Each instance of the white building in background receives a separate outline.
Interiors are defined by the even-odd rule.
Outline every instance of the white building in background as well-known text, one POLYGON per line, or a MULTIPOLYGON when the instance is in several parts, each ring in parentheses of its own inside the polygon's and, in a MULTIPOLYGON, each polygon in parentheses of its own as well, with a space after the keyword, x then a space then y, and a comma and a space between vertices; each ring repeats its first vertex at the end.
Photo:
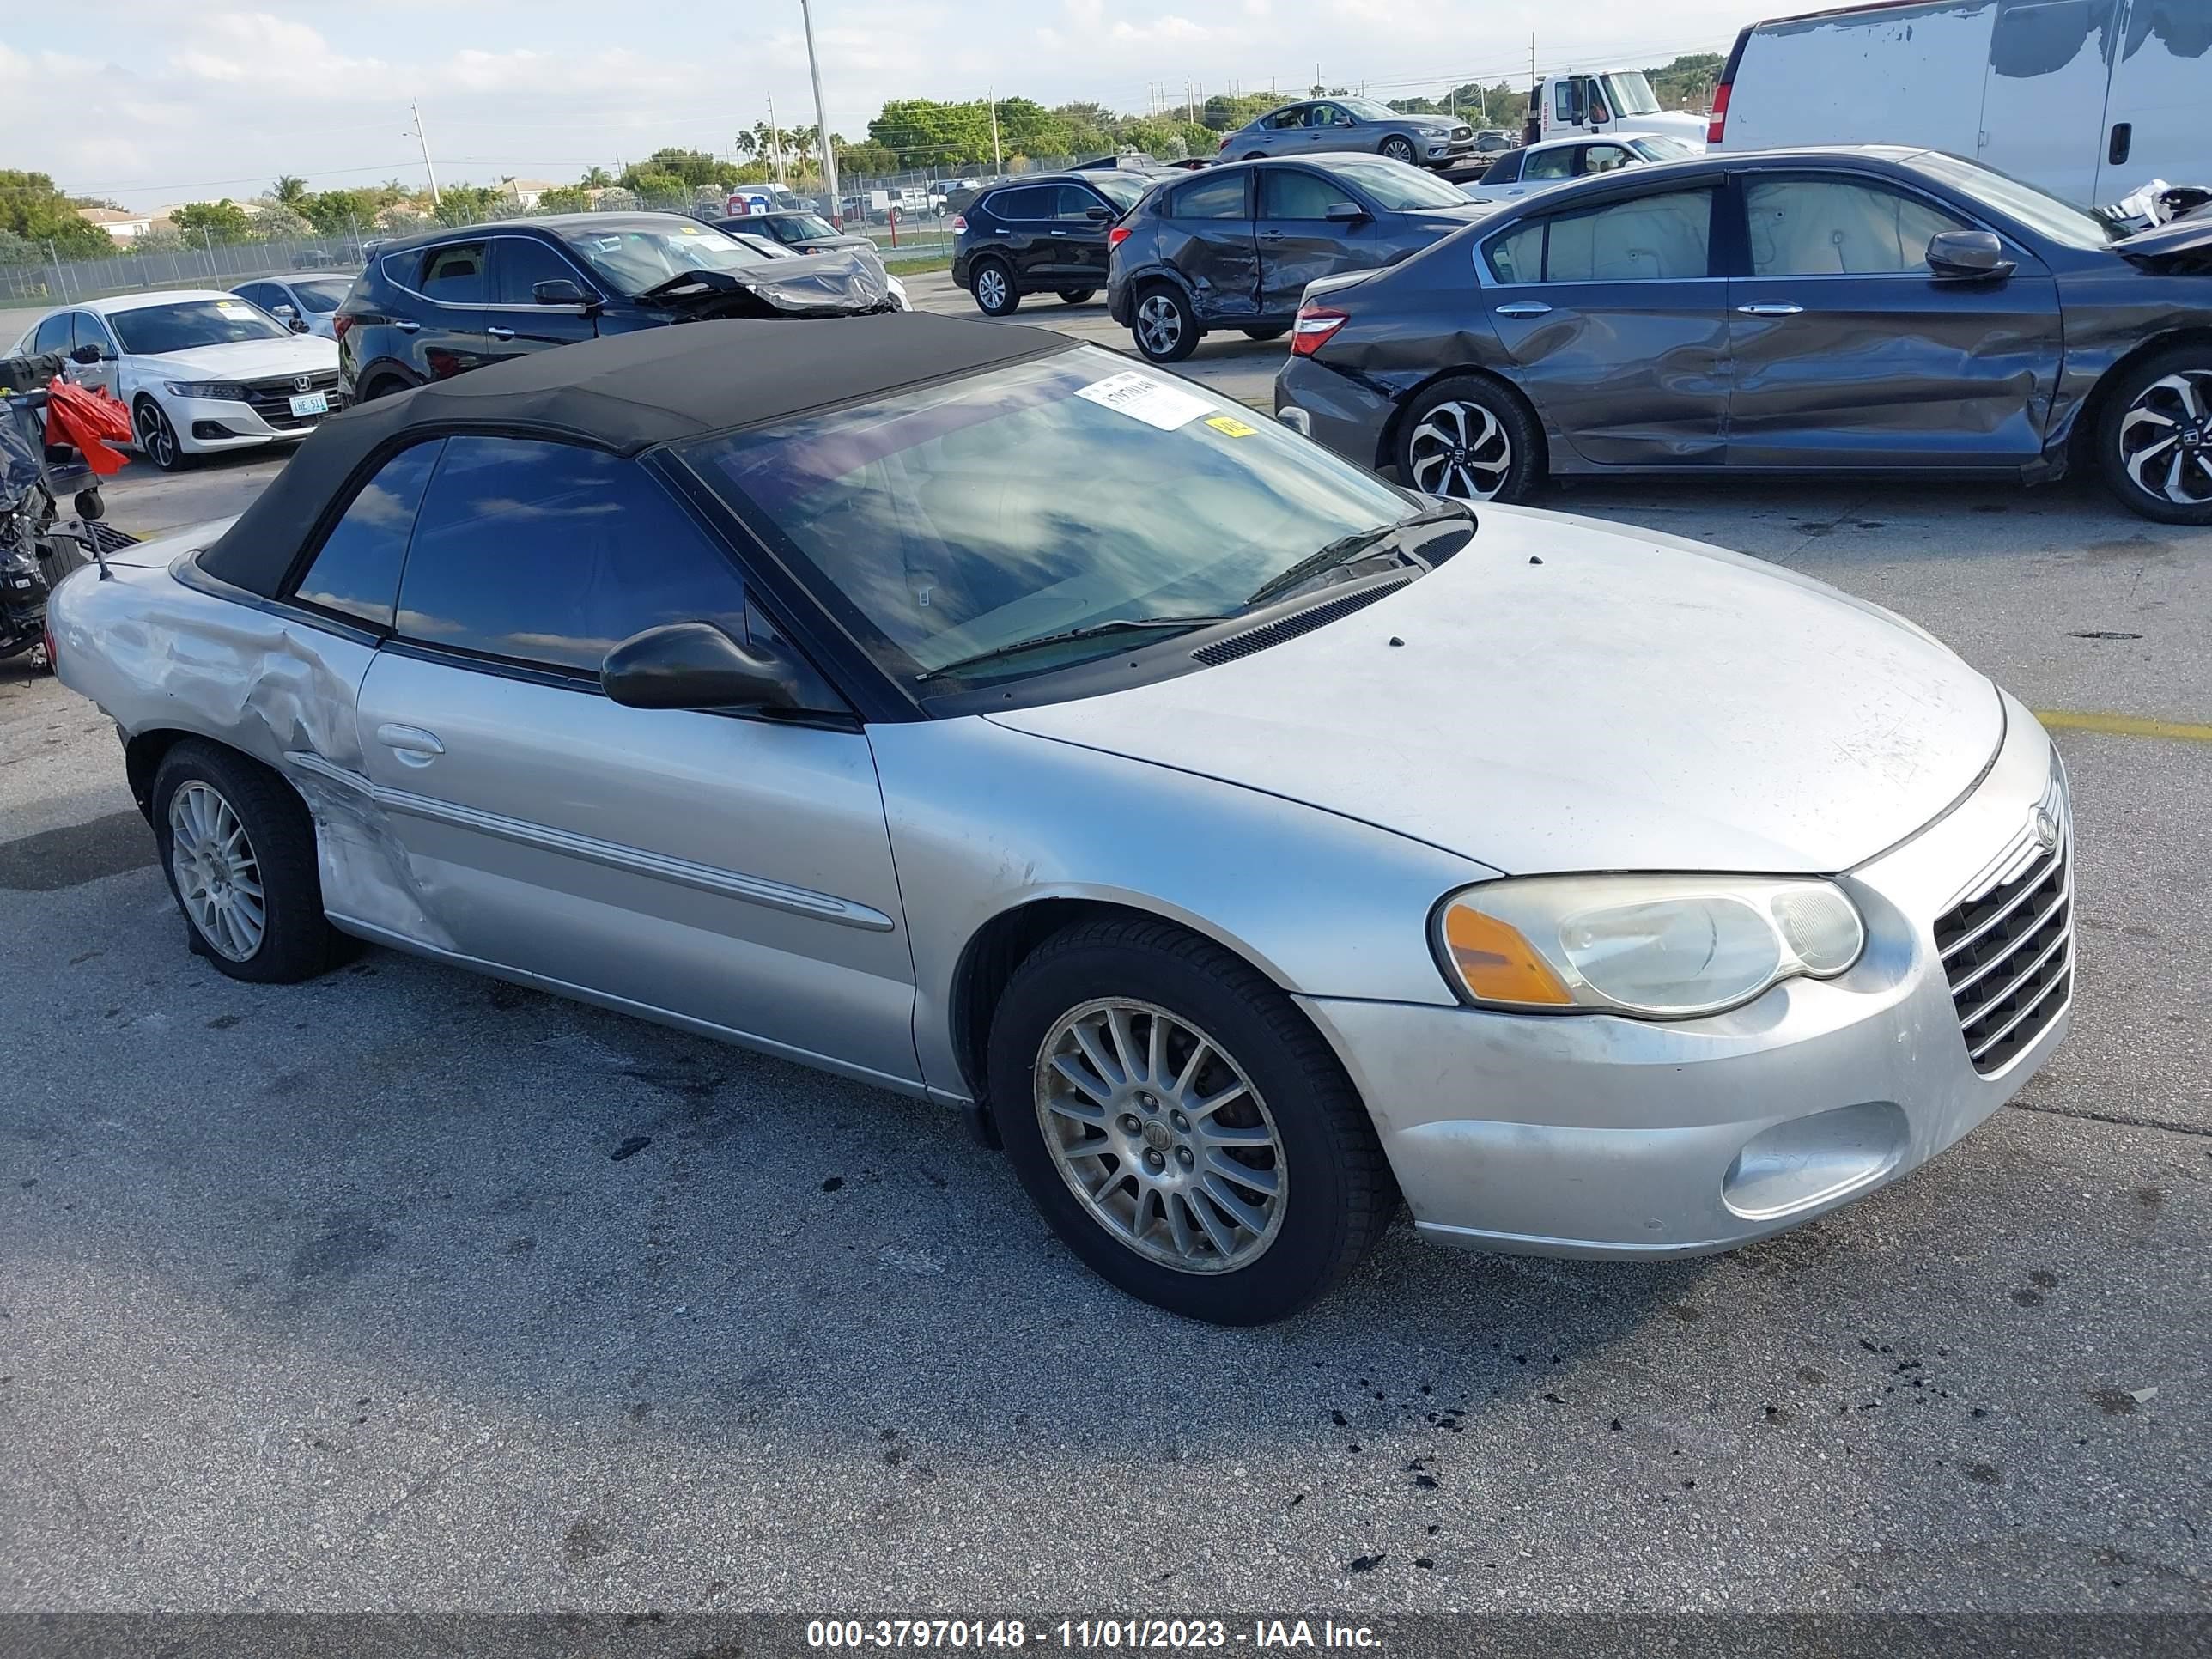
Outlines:
POLYGON ((81 218, 104 229, 118 244, 128 246, 152 227, 153 216, 149 214, 137 214, 106 208, 79 208, 76 211, 81 218))

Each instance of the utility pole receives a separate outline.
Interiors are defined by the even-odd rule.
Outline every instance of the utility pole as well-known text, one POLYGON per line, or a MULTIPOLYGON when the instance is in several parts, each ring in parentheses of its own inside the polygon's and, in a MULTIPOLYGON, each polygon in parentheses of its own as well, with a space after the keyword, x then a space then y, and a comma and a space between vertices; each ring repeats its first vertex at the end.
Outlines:
POLYGON ((1004 170, 998 121, 996 112, 994 88, 987 87, 987 103, 988 106, 992 140, 994 173, 1003 173, 1004 170))
POLYGON ((821 82, 811 27, 809 0, 800 0, 811 82, 817 118, 817 132, 825 185, 830 199, 831 222, 842 228, 842 204, 839 190, 833 146, 821 88, 821 82))
POLYGON ((430 160, 419 110, 419 101, 410 100, 410 111, 413 117, 414 134, 418 139, 432 197, 434 209, 441 204, 441 196, 434 170, 430 160))
POLYGON ((776 182, 780 185, 786 183, 786 177, 781 143, 781 132, 777 128, 772 95, 768 98, 767 103, 772 165, 776 182))

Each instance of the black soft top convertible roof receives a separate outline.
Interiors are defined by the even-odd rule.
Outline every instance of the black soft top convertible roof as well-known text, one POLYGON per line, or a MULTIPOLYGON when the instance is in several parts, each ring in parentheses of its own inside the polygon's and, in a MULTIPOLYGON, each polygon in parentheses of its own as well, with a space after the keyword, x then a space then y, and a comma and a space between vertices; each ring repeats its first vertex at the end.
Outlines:
POLYGON ((276 595, 301 549, 314 538, 334 501, 366 464, 416 439, 461 431, 501 430, 579 441, 628 456, 665 442, 757 423, 1073 348, 1075 339, 1045 329, 985 324, 919 313, 816 319, 729 319, 674 325, 540 351, 507 363, 349 409, 327 419, 234 524, 198 556, 207 574, 264 597, 276 595))

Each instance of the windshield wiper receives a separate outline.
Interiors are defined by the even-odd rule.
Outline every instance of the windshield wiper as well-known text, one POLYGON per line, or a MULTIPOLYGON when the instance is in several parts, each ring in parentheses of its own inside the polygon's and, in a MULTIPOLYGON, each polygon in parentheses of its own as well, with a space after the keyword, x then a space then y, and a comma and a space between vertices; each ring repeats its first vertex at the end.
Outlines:
POLYGON ((1028 638, 984 650, 932 668, 915 677, 919 681, 946 677, 960 670, 1045 647, 1123 632, 1173 628, 1186 630, 1233 619, 1226 615, 1174 615, 1156 617, 1113 618, 1028 638))
POLYGON ((1475 517, 1470 509, 1456 504, 1425 511, 1334 540, 1277 574, 1249 596, 1245 603, 1248 608, 1279 597, 1331 568, 1349 562, 1410 529, 1459 520, 1473 523, 1475 517))

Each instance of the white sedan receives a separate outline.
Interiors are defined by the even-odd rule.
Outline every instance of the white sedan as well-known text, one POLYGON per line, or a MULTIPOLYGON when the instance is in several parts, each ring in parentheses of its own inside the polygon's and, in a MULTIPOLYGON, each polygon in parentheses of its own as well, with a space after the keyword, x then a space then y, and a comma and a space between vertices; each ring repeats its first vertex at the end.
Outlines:
POLYGON ((71 356, 68 378, 87 386, 104 386, 130 406, 137 446, 160 469, 173 471, 192 455, 298 441, 340 404, 337 344, 331 340, 296 332, 234 293, 210 290, 172 290, 94 300, 49 313, 16 344, 17 353, 61 351, 71 356))
POLYGON ((1655 162, 1685 159, 1698 154, 1698 147, 1666 135, 1638 134, 1595 138, 1584 135, 1540 143, 1502 155, 1478 181, 1461 187, 1470 199, 1480 203, 1501 203, 1538 194, 1580 178, 1655 162))

